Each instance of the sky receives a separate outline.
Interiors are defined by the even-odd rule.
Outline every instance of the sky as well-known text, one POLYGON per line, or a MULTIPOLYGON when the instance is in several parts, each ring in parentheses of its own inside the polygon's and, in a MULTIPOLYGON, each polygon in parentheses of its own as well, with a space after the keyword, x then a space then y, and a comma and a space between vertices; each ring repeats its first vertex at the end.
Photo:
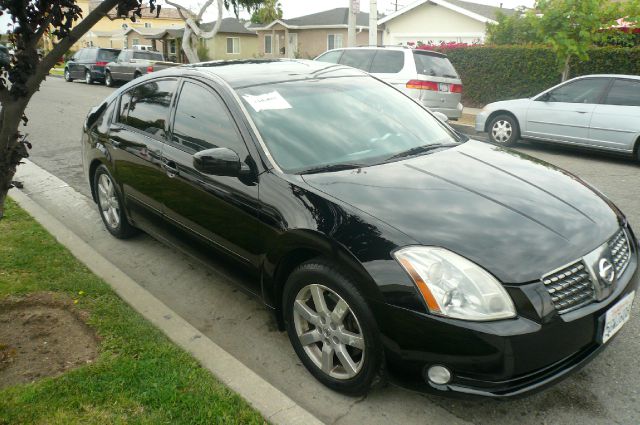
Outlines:
MULTIPOLYGON (((339 7, 347 7, 349 0, 280 0, 283 10, 284 18, 291 18, 318 12, 339 7)), ((502 2, 503 7, 512 8, 522 5, 529 7, 533 6, 534 0, 473 0, 473 2, 498 6, 502 2)), ((379 12, 387 14, 392 13, 395 9, 394 4, 397 2, 399 6, 405 6, 412 3, 415 0, 377 0, 379 12)), ((175 0, 179 4, 193 7, 194 11, 199 5, 203 4, 202 0, 175 0)), ((5 16, 0 16, 0 33, 5 33, 9 19, 5 16)), ((214 20, 217 15, 215 11, 215 7, 210 7, 208 12, 205 16, 205 20, 214 20)), ((368 12, 370 3, 366 0, 360 0, 362 11, 368 12)), ((249 14, 244 13, 241 17, 249 18, 249 14)), ((224 16, 232 16, 232 13, 227 12, 224 16)), ((163 0, 159 0, 159 4, 163 4, 163 0)))

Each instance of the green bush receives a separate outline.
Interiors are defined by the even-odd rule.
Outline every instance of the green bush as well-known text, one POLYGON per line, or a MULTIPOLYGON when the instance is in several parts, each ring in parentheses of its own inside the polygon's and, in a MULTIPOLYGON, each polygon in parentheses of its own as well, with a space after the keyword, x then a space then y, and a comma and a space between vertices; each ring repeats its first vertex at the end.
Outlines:
MULTIPOLYGON (((446 50, 445 52, 460 75, 464 85, 463 102, 465 106, 480 106, 495 101, 532 96, 560 82, 561 76, 554 52, 546 46, 472 46, 446 50)), ((594 47, 589 52, 590 60, 585 62, 574 59, 571 68, 571 77, 589 74, 606 73, 639 75, 640 71, 640 47, 629 48, 619 47, 594 47)))

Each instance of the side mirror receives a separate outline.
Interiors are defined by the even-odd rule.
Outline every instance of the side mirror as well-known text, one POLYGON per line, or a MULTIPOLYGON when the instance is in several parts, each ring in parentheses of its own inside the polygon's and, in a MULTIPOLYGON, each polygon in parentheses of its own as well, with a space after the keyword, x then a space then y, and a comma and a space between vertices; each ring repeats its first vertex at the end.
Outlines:
POLYGON ((448 118, 444 113, 437 111, 432 111, 433 115, 440 121, 444 123, 446 123, 448 122, 448 118))
POLYGON ((239 155, 236 152, 228 148, 214 148, 201 151, 195 154, 193 158, 193 164, 195 169, 205 174, 221 176, 238 177, 249 168, 243 168, 239 155))

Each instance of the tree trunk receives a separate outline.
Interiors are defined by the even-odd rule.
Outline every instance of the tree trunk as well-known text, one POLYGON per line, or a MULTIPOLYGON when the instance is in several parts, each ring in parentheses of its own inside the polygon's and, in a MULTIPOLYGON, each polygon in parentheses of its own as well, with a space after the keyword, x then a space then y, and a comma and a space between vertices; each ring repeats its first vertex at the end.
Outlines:
POLYGON ((192 64, 200 62, 199 57, 197 52, 197 48, 194 48, 192 35, 193 35, 192 29, 187 25, 185 25, 185 29, 183 34, 182 43, 182 48, 187 58, 188 62, 192 64))
POLYGON ((17 167, 22 159, 28 156, 25 146, 20 142, 18 130, 22 117, 28 102, 28 98, 21 98, 16 100, 12 99, 6 99, 2 103, 2 110, 0 113, 0 219, 4 218, 4 203, 17 167))
POLYGON ((570 67, 570 61, 571 57, 569 54, 565 60, 564 67, 562 73, 562 77, 561 81, 564 82, 568 80, 569 79, 570 67))

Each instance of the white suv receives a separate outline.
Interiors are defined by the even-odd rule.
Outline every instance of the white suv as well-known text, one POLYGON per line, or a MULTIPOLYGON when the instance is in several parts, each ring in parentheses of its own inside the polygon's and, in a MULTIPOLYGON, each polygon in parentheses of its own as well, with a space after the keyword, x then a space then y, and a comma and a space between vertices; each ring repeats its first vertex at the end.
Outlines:
POLYGON ((365 47, 343 48, 330 50, 318 56, 315 60, 332 63, 338 63, 363 70, 399 89, 420 102, 431 110, 443 113, 450 119, 456 120, 461 116, 463 107, 461 103, 462 83, 455 69, 448 59, 446 55, 437 52, 393 46, 395 47, 365 47))

